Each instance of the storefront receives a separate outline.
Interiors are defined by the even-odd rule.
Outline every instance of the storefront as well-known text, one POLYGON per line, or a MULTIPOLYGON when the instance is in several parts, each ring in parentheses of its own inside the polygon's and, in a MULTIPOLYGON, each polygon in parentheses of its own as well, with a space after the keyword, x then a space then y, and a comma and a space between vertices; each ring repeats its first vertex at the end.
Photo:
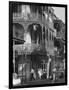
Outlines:
POLYGON ((33 51, 32 49, 30 50, 29 51, 27 47, 26 50, 23 43, 23 45, 21 44, 19 45, 15 45, 13 46, 15 50, 13 50, 15 53, 15 63, 13 63, 13 66, 15 66, 14 69, 16 70, 13 70, 17 73, 18 77, 24 78, 26 82, 27 81, 30 81, 30 74, 31 76, 30 72, 31 74, 31 69, 34 68, 36 75, 37 80, 38 78, 38 74, 37 76, 38 70, 38 69, 42 69, 42 71, 46 73, 47 71, 47 66, 48 58, 46 54, 48 53, 40 51, 35 50, 33 51))

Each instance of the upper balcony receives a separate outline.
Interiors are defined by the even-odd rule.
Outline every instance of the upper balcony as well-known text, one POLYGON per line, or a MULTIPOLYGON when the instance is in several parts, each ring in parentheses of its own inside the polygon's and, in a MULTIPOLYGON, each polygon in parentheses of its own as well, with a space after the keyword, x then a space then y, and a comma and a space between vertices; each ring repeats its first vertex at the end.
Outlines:
MULTIPOLYGON (((23 4, 22 6, 18 6, 17 9, 18 7, 17 12, 13 12, 13 22, 16 21, 29 21, 30 22, 31 21, 36 22, 40 22, 42 25, 47 26, 53 30, 53 20, 50 12, 50 15, 48 10, 47 12, 46 9, 44 11, 41 6, 39 7, 35 6, 35 9, 34 6, 32 6, 28 5, 30 6, 26 5, 24 6, 23 4)), ((47 7, 46 6, 46 8, 47 8, 47 7)))
POLYGON ((13 21, 38 21, 42 22, 42 17, 37 11, 36 13, 29 11, 31 12, 24 11, 26 12, 21 12, 23 11, 19 12, 13 12, 13 21))

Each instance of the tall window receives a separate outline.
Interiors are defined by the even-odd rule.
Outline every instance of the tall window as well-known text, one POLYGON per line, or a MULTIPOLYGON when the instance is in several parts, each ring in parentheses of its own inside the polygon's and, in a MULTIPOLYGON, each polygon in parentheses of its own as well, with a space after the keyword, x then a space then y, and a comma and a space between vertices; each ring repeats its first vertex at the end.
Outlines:
POLYGON ((51 39, 51 31, 50 33, 50 41, 51 39))
POLYGON ((54 37, 52 33, 52 42, 54 39, 54 37))
POLYGON ((45 42, 45 27, 43 27, 43 38, 45 42))
POLYGON ((48 28, 46 31, 46 38, 48 42, 48 28))

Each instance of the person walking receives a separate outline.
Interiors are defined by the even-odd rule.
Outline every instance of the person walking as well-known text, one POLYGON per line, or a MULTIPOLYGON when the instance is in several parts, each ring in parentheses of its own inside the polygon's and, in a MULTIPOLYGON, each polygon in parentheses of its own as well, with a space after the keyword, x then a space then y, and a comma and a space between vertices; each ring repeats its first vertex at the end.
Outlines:
POLYGON ((34 69, 32 67, 31 72, 31 80, 35 80, 36 79, 36 75, 34 69))
POLYGON ((42 69, 38 69, 38 74, 40 79, 42 78, 40 77, 44 74, 43 73, 42 69))
POLYGON ((56 79, 56 67, 54 67, 53 70, 53 81, 57 80, 56 79))

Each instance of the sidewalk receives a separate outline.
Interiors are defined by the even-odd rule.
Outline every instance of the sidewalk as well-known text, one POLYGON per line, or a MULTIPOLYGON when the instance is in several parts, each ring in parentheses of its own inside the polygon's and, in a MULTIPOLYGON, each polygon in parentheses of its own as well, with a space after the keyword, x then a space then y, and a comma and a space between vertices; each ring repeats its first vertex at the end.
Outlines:
POLYGON ((62 83, 66 82, 65 81, 65 79, 57 80, 58 81, 49 80, 45 79, 47 80, 39 80, 29 81, 23 84, 24 85, 38 85, 49 84, 62 83))

